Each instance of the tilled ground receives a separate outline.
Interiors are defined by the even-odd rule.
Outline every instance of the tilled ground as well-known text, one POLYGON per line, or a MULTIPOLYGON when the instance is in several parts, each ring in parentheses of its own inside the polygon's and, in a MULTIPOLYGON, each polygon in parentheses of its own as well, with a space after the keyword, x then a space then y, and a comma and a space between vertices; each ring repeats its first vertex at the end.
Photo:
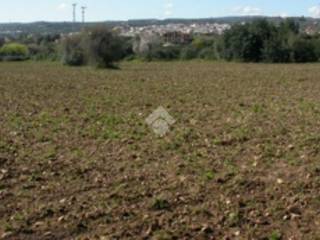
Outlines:
POLYGON ((0 238, 7 239, 183 239, 293 239, 320 239, 320 65, 280 65, 191 62, 151 63, 123 63, 120 70, 97 70, 89 68, 67 68, 54 63, 0 63, 0 238), (177 121, 164 138, 157 137, 144 121, 159 106, 163 106, 177 121))

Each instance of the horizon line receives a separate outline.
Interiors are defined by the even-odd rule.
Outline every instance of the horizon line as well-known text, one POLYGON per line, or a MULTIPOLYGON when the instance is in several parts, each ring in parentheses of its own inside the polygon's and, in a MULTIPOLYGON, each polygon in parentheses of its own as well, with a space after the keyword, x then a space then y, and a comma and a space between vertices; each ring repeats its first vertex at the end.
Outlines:
MULTIPOLYGON (((180 17, 172 18, 163 18, 165 19, 157 18, 137 18, 133 19, 111 20, 94 20, 90 21, 90 20, 83 23, 81 21, 77 21, 76 24, 98 23, 116 22, 120 22, 141 21, 157 21, 180 20, 206 20, 213 19, 234 18, 280 18, 284 19, 289 18, 298 18, 315 19, 320 19, 320 18, 316 18, 311 16, 284 16, 264 15, 228 15, 224 16, 210 17, 188 18, 183 17, 179 18, 180 17)), ((33 21, 16 21, 0 22, 0 24, 25 24, 44 23, 75 23, 71 20, 52 21, 50 20, 37 20, 33 21)))

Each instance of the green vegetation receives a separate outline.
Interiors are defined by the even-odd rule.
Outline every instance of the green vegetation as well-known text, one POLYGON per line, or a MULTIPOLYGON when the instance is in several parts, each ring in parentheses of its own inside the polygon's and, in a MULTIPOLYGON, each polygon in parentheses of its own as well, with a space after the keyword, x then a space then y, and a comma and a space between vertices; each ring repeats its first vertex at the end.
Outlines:
POLYGON ((107 28, 98 26, 94 28, 88 29, 84 32, 84 50, 87 54, 87 59, 89 64, 97 67, 112 67, 114 62, 118 61, 124 57, 124 43, 122 39, 116 34, 108 30, 107 28))
POLYGON ((319 60, 320 56, 316 49, 320 47, 317 35, 312 37, 299 33, 300 26, 294 21, 289 19, 278 25, 273 24, 265 20, 258 20, 248 24, 242 25, 235 25, 223 35, 223 49, 222 54, 225 59, 246 62, 272 62, 276 63, 283 62, 295 62, 299 63, 306 62, 315 62, 319 60))
POLYGON ((79 66, 87 64, 97 67, 113 67, 113 62, 118 61, 124 57, 124 47, 125 45, 123 40, 114 33, 103 27, 96 27, 85 30, 81 33, 70 36, 63 39, 62 44, 62 60, 64 64, 74 66, 79 66))
POLYGON ((312 36, 301 33, 298 22, 292 19, 288 19, 276 24, 272 22, 263 19, 259 19, 245 24, 235 24, 221 36, 216 35, 206 36, 193 36, 193 41, 180 44, 168 44, 158 39, 149 39, 144 51, 140 56, 147 60, 170 60, 179 59, 186 60, 195 59, 218 60, 224 60, 242 62, 257 62, 284 63, 297 62, 295 63, 316 62, 320 60, 320 35, 316 35, 312 36))
POLYGON ((62 40, 62 60, 63 64, 71 66, 80 66, 85 64, 86 60, 86 58, 84 50, 82 44, 82 36, 80 35, 76 35, 72 36, 69 36, 62 40))
POLYGON ((269 240, 281 240, 282 238, 280 233, 276 231, 272 233, 268 239, 269 240))
POLYGON ((317 62, 320 58, 320 35, 307 35, 300 32, 299 22, 292 19, 283 20, 277 24, 263 19, 258 19, 245 24, 235 24, 221 36, 216 35, 204 36, 194 36, 191 41, 178 44, 168 43, 158 38, 154 38, 150 36, 144 40, 144 46, 142 46, 142 52, 138 52, 137 56, 146 60, 171 60, 178 59, 187 60, 194 59, 217 60, 224 60, 242 62, 258 62, 281 63, 289 63, 294 62, 298 63, 313 62, 317 62))
POLYGON ((29 53, 28 49, 25 45, 17 43, 7 43, 9 44, 4 44, 0 49, 0 59, 5 60, 24 60, 28 58, 28 53, 29 53))
POLYGON ((43 35, 34 35, 23 38, 22 39, 21 41, 28 46, 29 50, 30 56, 33 60, 47 60, 54 61, 59 60, 60 36, 59 34, 47 34, 43 35))
MULTIPOLYGON (((223 60, 239 62, 295 63, 318 62, 320 58, 320 34, 308 35, 302 31, 304 21, 294 18, 278 21, 272 21, 262 18, 254 18, 244 24, 233 24, 231 28, 221 35, 213 34, 206 35, 175 33, 168 33, 162 36, 151 33, 142 33, 138 36, 132 37, 126 37, 120 36, 114 31, 104 25, 90 27, 75 33, 65 35, 51 34, 22 35, 14 41, 25 45, 29 50, 29 58, 37 60, 61 60, 63 64, 73 66, 91 65, 97 67, 114 67, 114 63, 124 59, 128 60, 141 59, 147 61, 160 60, 164 61, 201 59, 206 60, 223 60)), ((0 46, 6 43, 4 39, 0 39, 0 46)), ((12 50, 4 50, 8 53, 12 50)))

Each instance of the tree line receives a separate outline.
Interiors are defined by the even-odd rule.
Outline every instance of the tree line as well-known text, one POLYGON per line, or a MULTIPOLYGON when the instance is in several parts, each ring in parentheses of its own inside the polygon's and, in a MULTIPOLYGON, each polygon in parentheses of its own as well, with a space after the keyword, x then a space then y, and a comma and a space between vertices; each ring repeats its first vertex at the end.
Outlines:
POLYGON ((317 62, 320 58, 320 36, 318 35, 311 36, 300 32, 299 24, 292 20, 287 20, 282 22, 278 25, 276 25, 264 20, 258 20, 248 24, 239 24, 234 26, 223 35, 222 40, 222 58, 231 61, 254 62, 286 63, 293 62, 301 63, 306 62, 317 62))
POLYGON ((128 60, 139 59, 147 61, 160 60, 183 60, 198 59, 249 62, 292 63, 317 62, 320 58, 320 34, 308 35, 302 32, 298 22, 293 19, 287 19, 278 23, 271 22, 263 19, 259 19, 245 24, 235 24, 222 35, 212 35, 192 36, 189 41, 181 43, 167 43, 157 35, 130 37, 123 37, 103 26, 92 27, 85 29, 79 33, 70 34, 62 37, 58 34, 50 35, 26 35, 8 42, 0 38, 0 60, 24 60, 29 58, 36 60, 61 60, 64 64, 73 66, 90 65, 98 67, 115 67, 114 63, 124 59, 128 60))

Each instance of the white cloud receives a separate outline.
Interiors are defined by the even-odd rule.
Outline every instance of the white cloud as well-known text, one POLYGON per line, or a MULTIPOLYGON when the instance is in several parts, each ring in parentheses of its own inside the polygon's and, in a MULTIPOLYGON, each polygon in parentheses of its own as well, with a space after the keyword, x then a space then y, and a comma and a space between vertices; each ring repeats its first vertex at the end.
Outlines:
POLYGON ((62 3, 58 5, 58 10, 64 11, 65 10, 69 7, 68 6, 66 3, 62 3))
POLYGON ((312 17, 316 18, 320 18, 320 6, 314 6, 308 9, 308 10, 312 17))
POLYGON ((167 1, 164 6, 164 15, 167 17, 171 16, 172 14, 173 16, 173 9, 174 7, 173 0, 167 0, 167 1))
POLYGON ((262 11, 260 8, 251 6, 238 6, 240 7, 235 7, 233 10, 233 14, 241 15, 246 16, 262 15, 263 12, 262 11))

